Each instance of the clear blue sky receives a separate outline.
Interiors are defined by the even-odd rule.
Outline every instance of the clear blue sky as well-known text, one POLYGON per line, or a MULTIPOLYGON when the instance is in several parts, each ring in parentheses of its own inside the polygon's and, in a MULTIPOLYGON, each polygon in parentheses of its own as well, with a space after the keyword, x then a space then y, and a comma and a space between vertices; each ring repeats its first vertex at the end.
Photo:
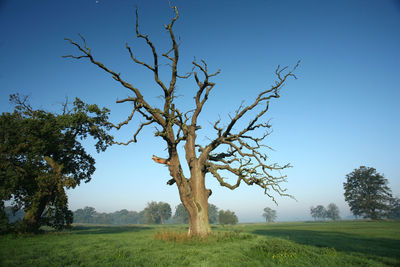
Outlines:
MULTIPOLYGON (((265 142, 276 150, 268 152, 272 161, 282 163, 290 162, 294 167, 284 172, 288 175, 287 191, 298 199, 278 198, 278 207, 259 188, 243 186, 235 191, 220 187, 211 176, 207 178, 207 186, 214 191, 209 201, 220 208, 235 210, 241 222, 260 221, 263 208, 268 206, 276 209, 280 220, 309 219, 309 206, 334 202, 339 206, 343 218, 350 213, 343 196, 343 184, 346 174, 362 165, 373 167, 385 175, 395 195, 400 196, 400 106, 400 2, 391 0, 301 1, 276 0, 256 1, 201 1, 181 0, 172 2, 178 6, 180 17, 175 26, 175 33, 181 37, 181 74, 190 71, 193 58, 206 60, 211 71, 221 69, 221 74, 214 79, 216 86, 202 117, 203 127, 199 140, 204 142, 214 133, 206 128, 220 116, 225 122, 243 100, 251 101, 259 91, 270 86, 274 80, 274 70, 278 64, 292 66, 301 58, 301 64, 297 72, 298 80, 290 80, 281 92, 281 98, 271 104, 266 120, 272 118, 274 132, 265 142)), ((78 33, 84 35, 95 57, 141 89, 150 103, 159 104, 160 90, 155 86, 150 72, 131 62, 124 43, 129 43, 139 58, 149 61, 151 54, 145 43, 136 39, 134 33, 135 5, 139 6, 141 31, 148 34, 160 51, 166 52, 171 44, 162 24, 168 23, 173 15, 166 1, 126 1, 107 0, 44 1, 2 0, 0 6, 0 112, 12 111, 7 95, 16 92, 30 96, 33 106, 56 112, 66 96, 70 99, 78 96, 85 101, 110 108, 112 120, 118 122, 129 116, 129 106, 115 104, 115 100, 127 96, 128 92, 103 71, 88 62, 61 58, 61 56, 78 52, 63 39, 67 37, 78 40, 78 33)), ((174 208, 179 202, 177 188, 165 185, 169 178, 167 169, 151 161, 152 154, 166 156, 163 141, 153 137, 154 129, 150 128, 139 136, 139 143, 124 147, 115 146, 100 155, 91 147, 87 148, 95 156, 97 170, 91 182, 69 192, 69 203, 72 210, 91 205, 99 211, 109 212, 125 208, 129 210, 142 210, 149 201, 166 201, 174 208)), ((194 80, 178 84, 178 105, 189 109, 193 104, 193 95, 196 88, 194 80)), ((115 135, 120 140, 127 140, 135 129, 134 124, 115 135)), ((138 117, 133 124, 140 122, 138 117)))

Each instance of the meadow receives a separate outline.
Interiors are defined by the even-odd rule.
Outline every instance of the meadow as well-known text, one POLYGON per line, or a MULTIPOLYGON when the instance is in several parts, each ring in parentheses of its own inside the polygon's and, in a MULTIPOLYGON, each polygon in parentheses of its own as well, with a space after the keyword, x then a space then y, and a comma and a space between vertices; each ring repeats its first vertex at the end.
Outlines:
POLYGON ((73 229, 60 232, 49 231, 39 235, 12 235, 0 236, 0 266, 400 266, 400 222, 382 221, 342 221, 340 222, 308 222, 257 224, 241 224, 234 226, 213 225, 213 235, 203 240, 188 240, 185 235, 188 225, 167 225, 161 226, 145 225, 115 226, 93 225, 75 225, 73 229))

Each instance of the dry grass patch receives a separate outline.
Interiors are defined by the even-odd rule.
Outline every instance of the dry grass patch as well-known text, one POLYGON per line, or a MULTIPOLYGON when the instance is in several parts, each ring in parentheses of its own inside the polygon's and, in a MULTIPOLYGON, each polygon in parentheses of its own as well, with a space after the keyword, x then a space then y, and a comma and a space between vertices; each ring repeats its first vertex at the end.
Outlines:
POLYGON ((170 242, 185 243, 192 243, 190 242, 199 243, 211 243, 227 241, 233 241, 237 240, 250 239, 255 237, 250 234, 245 234, 240 230, 232 231, 218 232, 214 232, 209 235, 205 237, 189 236, 187 231, 183 231, 169 230, 164 229, 159 231, 154 234, 154 239, 159 240, 170 242))

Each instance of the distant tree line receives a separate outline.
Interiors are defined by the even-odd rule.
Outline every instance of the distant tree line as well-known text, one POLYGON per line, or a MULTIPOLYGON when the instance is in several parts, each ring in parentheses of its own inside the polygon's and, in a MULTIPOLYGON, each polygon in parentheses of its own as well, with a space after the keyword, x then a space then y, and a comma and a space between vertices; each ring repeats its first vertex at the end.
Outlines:
MULTIPOLYGON (((92 224, 120 225, 133 224, 155 224, 176 223, 189 224, 189 215, 181 202, 176 208, 174 216, 172 216, 172 211, 170 205, 164 202, 157 202, 153 201, 148 203, 146 207, 140 212, 124 209, 110 213, 98 212, 92 207, 84 207, 73 212, 73 223, 92 224)), ((211 224, 234 224, 238 223, 238 219, 235 213, 229 210, 219 210, 214 204, 209 204, 209 220, 211 224)), ((12 207, 5 207, 4 211, 9 223, 12 223, 22 221, 26 213, 22 210, 14 212, 12 207)))
POLYGON ((336 204, 332 203, 330 203, 326 209, 323 205, 318 205, 315 207, 311 207, 310 209, 311 215, 314 219, 315 220, 319 219, 322 220, 328 219, 335 220, 339 220, 340 218, 339 214, 339 210, 336 204))
MULTIPOLYGON (((125 209, 111 213, 99 213, 92 207, 86 207, 82 209, 79 209, 74 212, 74 223, 103 224, 117 225, 132 224, 153 224, 176 223, 189 224, 189 215, 182 203, 181 202, 176 208, 173 217, 170 205, 164 202, 155 202, 153 201, 148 203, 144 210, 139 212, 133 211, 129 211, 125 209)), ((238 219, 234 212, 227 210, 219 210, 214 204, 209 204, 209 222, 213 224, 219 223, 224 224, 237 224, 238 219)))
POLYGON ((144 224, 145 222, 144 211, 139 212, 133 211, 129 211, 125 209, 111 213, 100 213, 96 211, 94 207, 85 207, 85 208, 77 210, 73 212, 74 218, 74 223, 97 224, 121 225, 130 224, 144 224))

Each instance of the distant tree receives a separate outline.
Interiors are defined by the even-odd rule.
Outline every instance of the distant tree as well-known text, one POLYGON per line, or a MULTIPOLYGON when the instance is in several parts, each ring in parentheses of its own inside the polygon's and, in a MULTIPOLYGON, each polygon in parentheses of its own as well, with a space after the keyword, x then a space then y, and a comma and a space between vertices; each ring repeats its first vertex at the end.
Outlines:
MULTIPOLYGON (((173 28, 179 16, 177 6, 172 7, 175 16, 171 20, 169 24, 164 25, 171 42, 170 48, 164 53, 159 53, 147 34, 139 32, 138 12, 136 12, 136 37, 145 41, 151 51, 152 58, 150 63, 140 60, 127 43, 126 47, 133 62, 150 71, 153 75, 155 84, 159 86, 163 102, 159 105, 154 104, 145 96, 146 90, 130 82, 120 73, 111 69, 96 59, 93 53, 93 49, 89 48, 85 39, 81 36, 81 43, 65 38, 80 53, 76 55, 67 55, 63 57, 89 61, 111 76, 114 80, 129 91, 131 95, 117 101, 117 103, 131 103, 132 110, 126 120, 113 126, 118 129, 132 121, 134 115, 140 116, 142 121, 130 140, 117 143, 123 145, 137 142, 138 135, 146 126, 156 126, 155 136, 162 139, 165 143, 168 153, 167 158, 153 157, 154 161, 167 166, 171 177, 167 184, 177 186, 181 200, 189 214, 190 225, 188 235, 205 236, 211 233, 208 212, 208 201, 212 191, 206 187, 206 177, 214 177, 220 185, 233 190, 244 184, 258 186, 265 194, 274 199, 270 192, 274 191, 281 196, 288 196, 281 184, 286 181, 286 176, 280 174, 281 170, 288 168, 289 164, 282 165, 268 162, 264 149, 268 146, 261 144, 269 136, 271 124, 263 118, 269 109, 270 101, 279 98, 281 89, 291 77, 295 77, 294 72, 300 63, 298 63, 291 69, 278 66, 275 72, 276 80, 270 87, 264 88, 247 103, 237 107, 233 115, 224 123, 217 117, 211 126, 216 135, 206 143, 199 143, 198 132, 201 128, 199 118, 207 103, 215 84, 212 80, 221 71, 211 72, 207 64, 203 59, 199 62, 193 61, 193 70, 185 75, 181 74, 179 70, 179 42, 176 37, 173 28), (195 86, 193 107, 186 111, 181 109, 177 103, 178 80, 193 77, 195 86), (184 176, 181 160, 185 159, 190 171, 189 177, 184 176), (230 183, 224 176, 226 172, 234 178, 230 183), (167 76, 163 69, 163 65, 169 65, 167 76), (181 151, 186 155, 180 158, 181 151), (164 77, 171 77, 166 82, 164 77), (177 149, 182 146, 184 150, 177 149)), ((246 95, 247 100, 251 97, 246 95)))
POLYGON ((122 210, 114 212, 110 214, 111 220, 112 221, 111 224, 119 225, 128 224, 130 223, 128 222, 129 216, 129 211, 125 209, 122 209, 122 210))
POLYGON ((238 219, 234 212, 229 210, 223 211, 225 210, 220 210, 219 213, 219 223, 224 225, 225 224, 231 224, 233 225, 238 223, 238 219))
POLYGON ((115 225, 137 224, 139 223, 139 213, 135 211, 129 211, 125 209, 118 211, 110 214, 112 221, 111 223, 115 225))
MULTIPOLYGON (((189 223, 189 214, 186 209, 182 203, 180 203, 180 204, 176 206, 175 214, 174 214, 173 218, 176 222, 185 224, 189 223)), ((218 222, 218 207, 217 207, 213 204, 208 203, 209 213, 209 221, 212 225, 213 224, 218 222)))
POLYGON ((160 218, 161 224, 165 224, 165 221, 171 218, 172 212, 170 205, 168 203, 160 202, 159 201, 160 218))
POLYGON ((352 212, 356 216, 364 216, 364 218, 379 219, 385 216, 390 211, 390 207, 389 203, 392 198, 391 190, 388 186, 388 182, 382 174, 377 173, 375 169, 369 167, 361 166, 361 167, 346 175, 346 181, 344 184, 344 196, 352 212))
POLYGON ((388 213, 388 218, 398 220, 400 219, 400 199, 398 198, 392 198, 390 201, 390 209, 388 213))
POLYGON ((102 213, 96 213, 94 220, 94 223, 99 224, 108 225, 112 224, 112 219, 110 215, 110 214, 104 212, 102 213))
POLYGON ((169 203, 159 202, 158 203, 153 201, 153 202, 148 203, 145 209, 144 208, 144 212, 146 223, 153 224, 164 224, 166 220, 168 220, 171 216, 171 209, 169 203))
POLYGON ((326 213, 326 217, 332 220, 339 220, 340 218, 339 213, 339 209, 336 204, 332 203, 330 203, 327 208, 326 213))
POLYGON ((139 212, 133 211, 129 211, 125 209, 111 213, 100 213, 96 212, 94 208, 90 207, 86 207, 83 209, 79 209, 74 212, 74 223, 82 223, 105 224, 117 225, 136 224, 144 224, 145 222, 144 215, 144 211, 139 212))
POLYGON ((25 215, 25 213, 23 209, 18 210, 14 210, 13 207, 9 206, 5 208, 5 211, 8 217, 8 221, 11 223, 13 223, 17 222, 22 221, 25 215))
POLYGON ((310 212, 311 210, 311 214, 314 219, 314 220, 319 219, 325 219, 327 215, 327 211, 326 210, 322 205, 319 205, 314 208, 315 207, 311 207, 310 212))
POLYGON ((189 214, 186 209, 182 203, 180 203, 180 204, 176 206, 175 213, 173 217, 174 218, 176 222, 180 223, 184 223, 185 224, 189 223, 189 214))
POLYGON ((75 223, 96 223, 95 221, 97 213, 96 214, 95 208, 86 206, 82 209, 80 209, 76 210, 73 214, 73 218, 75 223))
POLYGON ((34 110, 29 104, 26 97, 22 99, 18 94, 10 96, 10 101, 16 105, 13 113, 2 113, 0 117, 0 196, 2 202, 12 199, 14 210, 23 208, 26 212, 22 225, 21 230, 25 231, 36 232, 41 225, 48 225, 58 229, 68 226, 72 221, 72 213, 68 208, 68 200, 65 190, 74 188, 79 185, 82 181, 89 182, 95 170, 95 160, 86 152, 81 143, 87 136, 91 136, 98 141, 95 145, 98 152, 103 151, 112 143, 112 137, 105 132, 110 128, 107 124, 109 109, 100 109, 95 105, 86 105, 77 97, 73 104, 73 109, 69 110, 66 102, 62 114, 56 114, 42 110, 34 110))
POLYGON ((145 224, 146 222, 145 210, 143 210, 138 213, 137 222, 139 224, 145 224))
POLYGON ((209 222, 212 224, 214 224, 218 222, 218 206, 217 208, 214 204, 210 204, 209 202, 208 206, 209 212, 209 222))
POLYGON ((264 209, 263 217, 265 217, 267 223, 268 222, 273 222, 275 221, 277 216, 276 211, 271 209, 272 208, 267 207, 265 208, 264 209))
POLYGON ((310 211, 311 215, 314 219, 315 221, 317 219, 317 215, 316 210, 313 206, 310 208, 310 211))
POLYGON ((143 216, 142 216, 141 212, 131 211, 130 211, 128 215, 128 216, 126 224, 143 224, 144 222, 143 216))

